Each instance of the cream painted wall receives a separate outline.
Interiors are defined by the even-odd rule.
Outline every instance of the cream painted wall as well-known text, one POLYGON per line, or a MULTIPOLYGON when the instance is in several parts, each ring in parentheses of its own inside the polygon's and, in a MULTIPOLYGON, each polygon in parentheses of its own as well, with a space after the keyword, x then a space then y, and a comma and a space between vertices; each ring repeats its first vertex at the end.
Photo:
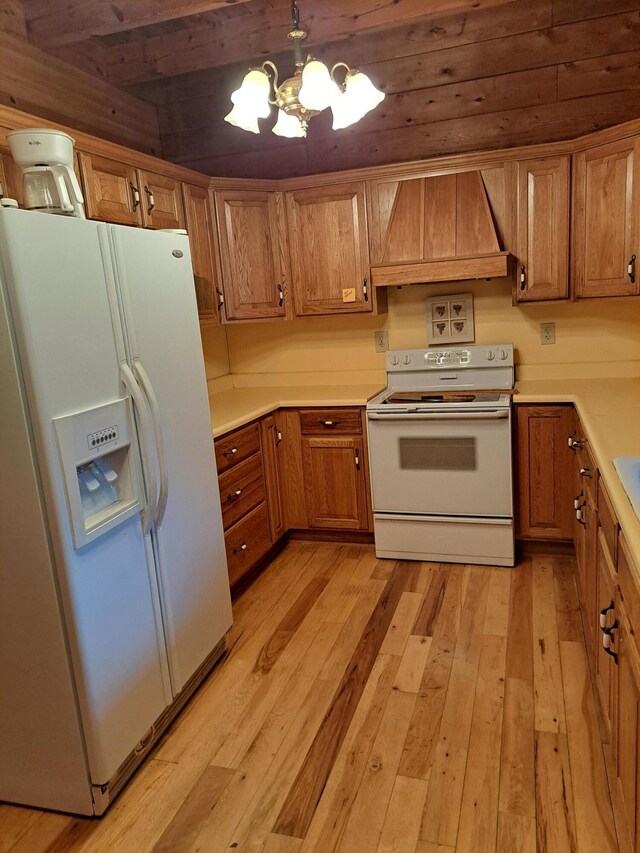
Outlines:
POLYGON ((320 384, 324 382, 384 381, 385 356, 374 352, 373 330, 388 329, 390 349, 426 347, 425 301, 427 296, 466 292, 474 292, 476 343, 514 342, 519 378, 620 376, 640 374, 640 299, 587 300, 579 303, 554 303, 512 307, 510 282, 503 279, 497 281, 413 286, 389 289, 389 314, 376 317, 352 316, 302 319, 291 322, 227 326, 230 366, 235 386, 297 383, 320 384), (546 346, 540 344, 539 323, 555 321, 557 344, 546 346))
POLYGON ((206 376, 208 381, 216 379, 229 373, 230 371, 229 358, 226 332, 224 327, 216 326, 206 326, 201 328, 202 342, 206 376))

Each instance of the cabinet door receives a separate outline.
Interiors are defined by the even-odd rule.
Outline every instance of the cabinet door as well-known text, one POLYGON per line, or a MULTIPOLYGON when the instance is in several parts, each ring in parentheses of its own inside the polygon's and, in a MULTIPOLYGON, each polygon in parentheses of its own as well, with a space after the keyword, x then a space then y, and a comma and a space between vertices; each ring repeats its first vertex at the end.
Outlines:
POLYGON ((572 474, 573 458, 567 446, 567 438, 572 428, 572 412, 570 406, 533 406, 515 405, 517 454, 518 512, 518 535, 525 539, 558 540, 573 538, 573 500, 574 496, 572 474))
POLYGON ((520 163, 518 169, 518 264, 516 280, 516 302, 559 299, 568 298, 569 216, 569 158, 565 156, 524 162, 520 163))
POLYGON ((80 152, 80 167, 84 192, 86 214, 88 218, 117 224, 134 225, 142 225, 141 200, 137 170, 130 165, 96 155, 80 152))
POLYGON ((634 138, 600 146, 575 156, 574 230, 573 237, 573 272, 576 298, 635 295, 639 293, 638 275, 640 271, 637 260, 632 260, 640 251, 638 244, 639 190, 640 183, 636 175, 639 143, 634 138), (632 266, 631 276, 628 271, 630 262, 632 266))
POLYGON ((278 415, 265 418, 261 421, 261 435, 269 517, 272 543, 276 541, 284 534, 286 529, 281 479, 280 473, 281 467, 282 432, 278 424, 278 415))
POLYGON ((180 182, 168 177, 147 171, 140 170, 138 184, 140 190, 143 222, 143 226, 154 229, 185 229, 185 219, 180 182))
POLYGON ((22 181, 22 176, 21 171, 13 159, 9 150, 10 149, 0 148, 0 181, 2 184, 2 197, 12 198, 17 200, 20 207, 24 204, 23 198, 22 181))
POLYGON ((285 317, 287 313, 286 274, 287 267, 282 248, 281 237, 280 211, 281 197, 277 192, 221 191, 215 193, 220 241, 225 316, 227 320, 240 320, 285 317))
POLYGON ((219 320, 218 310, 220 293, 218 279, 217 250, 212 194, 207 188, 193 185, 183 184, 184 208, 193 266, 196 296, 200 321, 204 324, 217 324, 219 320))
POLYGON ((333 313, 372 312, 372 303, 369 282, 369 266, 364 187, 364 183, 357 183, 287 193, 287 217, 289 233, 292 275, 296 314, 300 316, 333 313))
MULTIPOLYGON (((615 616, 614 598, 615 590, 613 577, 614 571, 609 558, 603 532, 600 527, 598 538, 597 569, 596 611, 593 615, 596 626, 596 634, 598 638, 595 663, 596 682, 599 690, 602 709, 607 727, 610 733, 613 716, 613 709, 614 663, 613 659, 604 649, 602 642, 605 635, 600 624, 600 613, 605 610, 603 617, 607 628, 614 624, 615 616)), ((615 640, 613 645, 615 649, 615 640)))
POLYGON ((617 649, 616 685, 615 746, 617 781, 626 816, 633 849, 638 850, 638 767, 640 762, 639 749, 640 678, 636 649, 624 612, 624 607, 617 597, 616 603, 619 625, 617 630, 614 645, 617 649))
POLYGON ((310 527, 363 530, 367 530, 367 515, 365 473, 362 436, 354 437, 303 437, 304 474, 308 522, 310 527))

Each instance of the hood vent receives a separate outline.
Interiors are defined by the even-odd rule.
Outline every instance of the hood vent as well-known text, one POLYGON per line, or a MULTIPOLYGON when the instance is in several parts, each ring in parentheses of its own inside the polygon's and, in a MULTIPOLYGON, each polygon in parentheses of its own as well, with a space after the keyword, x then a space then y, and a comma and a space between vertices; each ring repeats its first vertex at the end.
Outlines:
POLYGON ((386 198, 385 210, 379 210, 381 231, 384 235, 382 263, 372 266, 372 281, 375 286, 401 285, 507 276, 509 254, 501 250, 493 218, 480 171, 457 173, 397 182, 394 196, 386 198))

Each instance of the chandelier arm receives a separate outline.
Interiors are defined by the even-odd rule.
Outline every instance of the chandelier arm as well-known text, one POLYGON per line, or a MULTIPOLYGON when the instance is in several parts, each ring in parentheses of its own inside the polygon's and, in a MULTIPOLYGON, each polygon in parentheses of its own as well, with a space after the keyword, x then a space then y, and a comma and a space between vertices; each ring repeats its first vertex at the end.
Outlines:
POLYGON ((271 82, 273 86, 274 92, 274 99, 269 98, 269 103, 273 105, 277 104, 278 84, 278 72, 277 68, 274 63, 269 60, 266 60, 261 67, 264 72, 269 76, 267 68, 272 70, 273 74, 273 79, 271 82))
POLYGON ((343 81, 342 85, 344 85, 347 76, 351 73, 352 69, 345 63, 340 61, 334 64, 331 69, 330 74, 332 79, 337 83, 334 74, 335 70, 341 67, 345 68, 346 70, 345 80, 343 81))

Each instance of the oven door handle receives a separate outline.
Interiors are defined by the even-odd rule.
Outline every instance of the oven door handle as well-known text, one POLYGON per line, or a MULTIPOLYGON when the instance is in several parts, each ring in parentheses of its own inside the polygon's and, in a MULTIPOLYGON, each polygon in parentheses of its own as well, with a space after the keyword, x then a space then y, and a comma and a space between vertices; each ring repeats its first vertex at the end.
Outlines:
POLYGON ((369 420, 392 421, 403 421, 412 420, 428 421, 461 420, 498 420, 508 418, 509 412, 508 408, 502 410, 483 412, 454 412, 446 413, 442 412, 434 413, 397 413, 392 414, 369 412, 367 416, 369 420))

